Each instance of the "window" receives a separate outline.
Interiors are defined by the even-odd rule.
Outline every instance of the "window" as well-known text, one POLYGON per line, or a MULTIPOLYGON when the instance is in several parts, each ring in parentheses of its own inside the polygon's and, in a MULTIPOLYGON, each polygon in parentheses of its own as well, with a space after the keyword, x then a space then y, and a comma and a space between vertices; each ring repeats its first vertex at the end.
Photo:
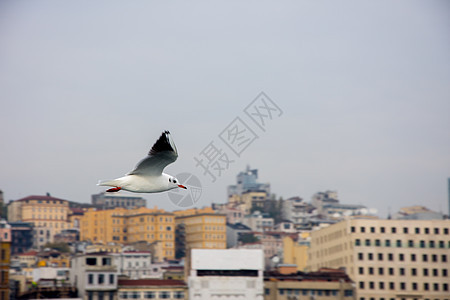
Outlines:
POLYGON ((380 275, 384 275, 384 269, 380 267, 379 269, 378 267, 378 274, 380 275))
POLYGON ((373 260, 373 253, 368 253, 368 260, 373 260))
POLYGON ((432 256, 432 260, 433 262, 437 262, 438 261, 437 256, 438 255, 434 254, 432 256))
POLYGON ((392 253, 388 253, 388 259, 389 261, 393 261, 393 254, 392 253))
POLYGON ((114 284, 114 276, 115 278, 114 274, 110 274, 109 277, 109 284, 114 284))
POLYGON ((400 253, 399 255, 399 259, 400 261, 404 261, 404 254, 400 253))
POLYGON ((363 267, 359 267, 358 271, 359 275, 363 275, 364 273, 364 268, 363 267))
POLYGON ((439 228, 434 228, 434 234, 439 234, 439 228))
POLYGON ((435 291, 439 291, 439 284, 438 283, 434 283, 433 286, 433 290, 435 291))
POLYGON ((435 242, 433 241, 429 241, 429 247, 431 248, 435 248, 435 242))
POLYGON ((412 288, 413 290, 417 290, 418 286, 417 288, 417 283, 413 282, 412 284, 412 288))
POLYGON ((140 292, 135 291, 131 293, 131 299, 139 299, 140 297, 140 292))
POLYGON ((420 248, 425 248, 425 241, 424 240, 420 240, 420 248))
POLYGON ((449 229, 448 228, 444 228, 444 234, 448 235, 449 233, 449 229))
POLYGON ((370 231, 371 233, 375 233, 375 227, 370 227, 370 231))
POLYGON ((415 268, 411 268, 411 275, 413 276, 417 276, 417 269, 415 268))
POLYGON ((375 287, 375 286, 374 282, 369 282, 369 287, 370 289, 374 289, 375 287))
POLYGON ((364 258, 363 257, 363 253, 358 253, 358 260, 363 260, 364 258))
POLYGON ((354 233, 356 232, 355 227, 356 226, 352 226, 351 228, 351 232, 354 233))
POLYGON ((410 248, 414 247, 414 243, 413 240, 408 240, 408 247, 412 247, 410 248))
POLYGON ((388 271, 389 271, 389 275, 394 275, 394 268, 389 268, 388 271))
POLYGON ((98 277, 98 284, 104 284, 105 275, 103 274, 99 274, 98 277))
POLYGON ((442 256, 441 254, 441 262, 447 262, 447 255, 443 254, 442 256))
POLYGON ((390 240, 385 240, 385 243, 386 247, 390 247, 391 245, 390 240))
POLYGON ((447 269, 442 269, 442 275, 443 277, 447 277, 448 275, 448 273, 447 269))
POLYGON ((445 248, 445 246, 444 241, 439 241, 439 248, 445 248))
POLYGON ((399 268, 399 274, 402 276, 406 275, 405 274, 405 269, 403 268, 399 268))
POLYGON ((408 234, 408 228, 406 227, 403 228, 403 233, 406 234, 408 234))
POLYGON ((400 288, 401 290, 405 290, 406 288, 406 283, 404 282, 400 282, 400 288))
POLYGON ((390 290, 394 290, 395 288, 395 283, 393 282, 389 282, 389 288, 390 290))
POLYGON ((360 227, 360 231, 361 233, 365 233, 365 227, 360 227))
POLYGON ((411 261, 416 261, 416 254, 411 254, 411 261))
POLYGON ((448 284, 447 283, 443 283, 443 289, 444 291, 448 291, 448 284))
POLYGON ((371 242, 370 239, 366 239, 365 242, 365 246, 371 246, 371 242))
POLYGON ((429 228, 425 228, 424 230, 425 234, 429 234, 429 228))
POLYGON ((86 265, 95 265, 97 264, 97 260, 94 256, 94 258, 89 257, 87 258, 86 259, 86 265))
POLYGON ((398 247, 402 247, 402 245, 401 240, 397 240, 396 242, 396 246, 398 247))
POLYGON ((359 282, 359 287, 360 289, 364 289, 364 282, 362 281, 359 282))
POLYGON ((422 260, 423 262, 427 262, 428 260, 428 255, 427 254, 423 254, 422 256, 422 260))
POLYGON ((92 274, 88 274, 88 284, 93 284, 94 282, 94 275, 92 274))
POLYGON ((424 283, 424 288, 422 288, 426 291, 430 290, 429 289, 429 284, 428 283, 424 283))
POLYGON ((415 233, 418 234, 420 234, 420 228, 416 227, 415 229, 415 233))
POLYGON ((358 246, 362 245, 361 244, 361 243, 360 239, 356 239, 355 241, 355 245, 358 246))
POLYGON ((153 291, 146 291, 148 292, 144 292, 144 298, 147 299, 155 299, 156 297, 156 293, 153 291))
POLYGON ((383 253, 378 253, 378 259, 379 261, 383 261, 383 253))
POLYGON ((396 233, 396 227, 391 227, 391 233, 396 233))
POLYGON ((379 282, 379 289, 382 290, 384 289, 384 282, 379 282))
MULTIPOLYGON (((185 297, 185 295, 183 291, 176 291, 173 293, 173 297, 176 299, 184 299, 185 297)), ((269 295, 270 293, 270 289, 267 290, 269 290, 269 294, 266 295, 269 295)))
POLYGON ((423 270, 423 276, 428 276, 428 270, 429 269, 425 268, 423 270))
POLYGON ((89 300, 93 300, 93 292, 92 291, 88 291, 87 294, 87 299, 89 300))
POLYGON ((385 227, 380 227, 380 231, 381 233, 385 233, 385 227))
POLYGON ((374 273, 374 268, 373 267, 369 267, 368 269, 368 273, 371 275, 375 274, 374 273))

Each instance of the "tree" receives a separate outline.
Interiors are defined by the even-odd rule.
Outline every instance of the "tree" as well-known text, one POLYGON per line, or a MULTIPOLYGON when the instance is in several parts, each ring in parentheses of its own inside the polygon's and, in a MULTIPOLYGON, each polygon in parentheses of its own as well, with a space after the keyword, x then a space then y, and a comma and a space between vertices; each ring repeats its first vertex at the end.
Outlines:
POLYGON ((244 233, 239 235, 239 239, 238 239, 241 243, 246 244, 258 242, 259 240, 254 234, 250 233, 244 233))

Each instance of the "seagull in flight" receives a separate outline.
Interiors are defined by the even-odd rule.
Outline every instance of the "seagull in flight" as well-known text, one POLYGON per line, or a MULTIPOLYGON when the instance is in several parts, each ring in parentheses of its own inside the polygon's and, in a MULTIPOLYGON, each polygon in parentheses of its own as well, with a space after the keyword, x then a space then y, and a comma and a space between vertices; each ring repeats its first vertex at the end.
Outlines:
POLYGON ((169 131, 164 131, 162 134, 152 147, 147 156, 140 161, 133 170, 122 177, 112 180, 99 181, 97 185, 102 186, 108 186, 113 187, 107 190, 107 192, 116 192, 123 190, 139 193, 153 193, 167 191, 176 188, 180 188, 187 189, 184 185, 180 184, 179 180, 173 176, 163 173, 164 168, 168 165, 176 161, 178 154, 176 147, 172 139, 169 131))

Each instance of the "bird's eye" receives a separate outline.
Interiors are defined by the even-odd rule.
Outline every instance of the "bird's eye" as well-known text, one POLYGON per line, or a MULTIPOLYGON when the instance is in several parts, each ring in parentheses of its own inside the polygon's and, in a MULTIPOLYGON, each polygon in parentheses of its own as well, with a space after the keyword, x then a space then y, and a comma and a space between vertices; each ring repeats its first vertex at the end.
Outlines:
POLYGON ((169 178, 169 182, 172 182, 171 178, 169 178))
POLYGON ((173 182, 176 183, 178 182, 174 179, 173 182))

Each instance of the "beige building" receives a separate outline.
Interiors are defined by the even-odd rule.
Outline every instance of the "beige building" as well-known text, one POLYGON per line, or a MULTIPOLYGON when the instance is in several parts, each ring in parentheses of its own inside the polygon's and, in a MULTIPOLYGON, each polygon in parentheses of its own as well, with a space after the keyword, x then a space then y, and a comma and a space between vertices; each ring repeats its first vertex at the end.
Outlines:
POLYGON ((59 233, 63 230, 71 227, 71 225, 68 221, 69 205, 69 201, 48 196, 30 196, 8 203, 8 221, 12 222, 19 221, 34 223, 35 229, 36 246, 40 247, 49 242, 53 242, 54 235, 59 233))
POLYGON ((355 281, 358 300, 424 299, 450 299, 450 220, 391 220, 369 219, 349 219, 339 223, 311 232, 311 246, 309 252, 308 269, 313 271, 324 267, 337 268, 344 267, 351 279, 355 281))
POLYGON ((266 272, 264 276, 264 300, 308 300, 312 299, 317 300, 333 300, 337 299, 344 300, 356 300, 355 295, 353 282, 349 278, 342 270, 326 269, 322 269, 316 272, 304 273, 290 273, 296 269, 288 266, 280 266, 278 271, 266 272))
POLYGON ((126 279, 120 279, 118 282, 118 299, 188 299, 188 292, 186 283, 182 280, 166 279, 138 279, 134 280, 126 279))

